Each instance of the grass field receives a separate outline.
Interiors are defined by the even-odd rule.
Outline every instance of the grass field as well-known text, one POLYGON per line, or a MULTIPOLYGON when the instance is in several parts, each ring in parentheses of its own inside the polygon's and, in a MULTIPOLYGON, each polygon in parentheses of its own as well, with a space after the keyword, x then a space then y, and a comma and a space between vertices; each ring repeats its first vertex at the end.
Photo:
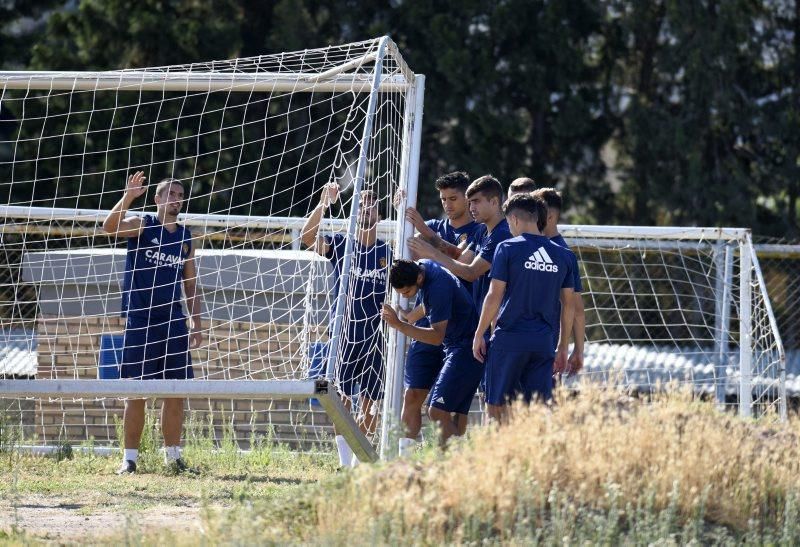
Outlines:
POLYGON ((800 543, 800 423, 795 417, 783 425, 772 419, 746 421, 676 393, 645 405, 616 392, 589 389, 573 400, 562 397, 556 410, 519 410, 511 427, 481 429, 443 454, 429 447, 412 459, 337 473, 334 454, 302 455, 270 444, 243 455, 229 446, 212 452, 202 441, 186 449, 187 458, 202 469, 200 477, 172 476, 163 470, 157 452, 149 451, 143 459, 143 474, 122 478, 112 475, 119 458, 101 458, 75 452, 72 459, 22 456, 14 452, 0 453, 0 538, 9 543, 25 543, 38 540, 182 544, 211 543, 415 544, 476 543, 546 544, 581 543, 601 544, 767 543, 789 545, 800 543))

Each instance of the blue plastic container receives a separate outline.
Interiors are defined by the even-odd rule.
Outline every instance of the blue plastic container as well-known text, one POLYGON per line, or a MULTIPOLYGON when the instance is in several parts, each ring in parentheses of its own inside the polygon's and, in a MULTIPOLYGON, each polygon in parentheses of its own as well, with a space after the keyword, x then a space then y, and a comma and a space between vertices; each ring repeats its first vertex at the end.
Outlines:
POLYGON ((98 367, 98 379, 120 379, 120 367, 123 357, 124 334, 102 334, 100 341, 100 355, 98 367))

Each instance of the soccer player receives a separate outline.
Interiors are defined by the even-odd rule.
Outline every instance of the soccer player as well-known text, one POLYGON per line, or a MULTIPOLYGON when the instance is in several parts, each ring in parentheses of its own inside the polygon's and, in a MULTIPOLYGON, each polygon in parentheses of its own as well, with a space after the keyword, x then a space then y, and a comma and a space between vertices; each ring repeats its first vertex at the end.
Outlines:
POLYGON ((477 321, 475 306, 468 292, 454 275, 431 260, 424 259, 417 262, 406 260, 396 260, 390 268, 389 283, 402 296, 412 300, 419 292, 430 327, 419 327, 403 321, 390 305, 384 304, 382 317, 389 327, 396 329, 411 338, 435 346, 443 344, 445 356, 444 364, 436 379, 431 392, 429 411, 429 417, 440 426, 440 443, 442 447, 451 436, 463 434, 458 422, 465 423, 476 389, 483 375, 484 367, 473 358, 470 346, 470 340, 477 321))
MULTIPOLYGON (((344 398, 344 405, 351 411, 354 396, 359 398, 359 427, 366 434, 374 434, 377 420, 377 403, 383 396, 382 390, 384 370, 382 351, 384 346, 381 328, 380 314, 387 290, 387 269, 392 257, 391 249, 387 243, 377 238, 377 226, 380 219, 377 196, 370 189, 360 192, 360 206, 355 237, 348 295, 352 300, 347 307, 339 350, 340 361, 336 369, 336 383, 344 398)), ((340 234, 319 236, 319 224, 328 207, 337 202, 340 189, 337 183, 327 183, 323 189, 319 203, 306 220, 301 233, 301 242, 329 260, 332 264, 336 281, 333 294, 337 294, 345 252, 346 238, 340 234)), ((343 436, 336 434, 336 442, 342 467, 356 465, 358 461, 343 436)), ((331 325, 334 319, 335 302, 331 311, 331 325)))
MULTIPOLYGON (((446 218, 425 221, 416 209, 412 207, 407 208, 405 216, 417 230, 421 237, 437 248, 443 248, 445 243, 456 250, 454 254, 457 258, 463 250, 474 244, 480 225, 474 221, 469 211, 466 191, 470 183, 469 175, 464 172, 452 172, 439 177, 435 183, 446 218)), ((405 391, 401 418, 405 428, 405 436, 399 439, 399 453, 401 457, 407 455, 412 451, 421 428, 421 413, 422 407, 443 365, 444 351, 441 345, 435 346, 413 339, 407 353, 404 375, 405 391)), ((417 327, 430 328, 430 324, 424 314, 419 312, 407 314, 401 311, 401 318, 408 319, 417 327)), ((418 294, 415 304, 415 311, 419 309, 421 301, 418 294)), ((472 291, 470 284, 462 281, 468 291, 472 291)), ((466 429, 466 421, 461 428, 466 429)))
POLYGON ((529 194, 516 195, 504 205, 504 211, 514 237, 498 245, 492 266, 492 280, 473 339, 473 353, 475 358, 482 362, 486 359, 486 391, 487 411, 491 419, 504 423, 507 417, 507 404, 521 392, 525 401, 530 402, 535 396, 545 401, 551 398, 554 357, 558 367, 566 362, 571 329, 573 298, 572 252, 557 245, 541 234, 546 222, 547 213, 544 201, 529 194), (496 325, 487 354, 485 334, 496 316, 496 325), (558 323, 561 334, 555 356, 552 341, 558 323), (556 314, 556 304, 561 301, 561 314, 556 314))
POLYGON ((537 188, 535 181, 533 179, 526 177, 521 177, 513 180, 509 187, 508 196, 509 199, 515 195, 522 193, 530 193, 536 190, 537 188))
MULTIPOLYGON (((577 259, 573 253, 575 260, 573 267, 573 283, 575 295, 573 308, 574 312, 572 331, 574 344, 573 351, 568 360, 564 369, 555 368, 556 373, 563 373, 567 375, 576 374, 584 367, 585 314, 582 296, 582 284, 577 259)), ((543 200, 547 206, 547 221, 542 233, 556 244, 564 248, 569 249, 568 245, 557 229, 563 204, 562 194, 552 188, 541 188, 534 191, 533 195, 543 200)), ((558 339, 558 332, 555 333, 554 344, 558 339)))
MULTIPOLYGON (((196 290, 195 252, 190 231, 176 222, 184 199, 184 188, 181 182, 171 178, 163 179, 156 187, 154 199, 158 213, 139 217, 124 217, 127 211, 135 200, 145 193, 145 176, 140 170, 129 177, 122 199, 113 207, 102 226, 109 235, 128 238, 122 309, 126 319, 121 377, 137 379, 193 379, 190 347, 199 347, 201 341, 200 324, 201 302, 196 290), (182 309, 181 284, 186 296, 187 307, 191 316, 191 334, 187 329, 187 322, 182 309)), ((163 400, 161 420, 166 462, 175 471, 191 471, 181 457, 180 441, 184 415, 184 401, 178 397, 163 400)), ((136 472, 138 451, 145 420, 145 399, 128 399, 125 403, 123 424, 124 436, 123 462, 117 474, 131 474, 136 472)))
POLYGON ((470 212, 475 220, 483 225, 475 245, 475 255, 468 264, 455 259, 421 239, 413 238, 408 241, 408 247, 416 256, 433 260, 446 268, 461 279, 472 283, 472 291, 476 309, 480 312, 490 281, 490 269, 496 247, 500 242, 512 237, 506 220, 502 212, 503 190, 499 181, 490 175, 485 175, 472 182, 466 191, 470 212))

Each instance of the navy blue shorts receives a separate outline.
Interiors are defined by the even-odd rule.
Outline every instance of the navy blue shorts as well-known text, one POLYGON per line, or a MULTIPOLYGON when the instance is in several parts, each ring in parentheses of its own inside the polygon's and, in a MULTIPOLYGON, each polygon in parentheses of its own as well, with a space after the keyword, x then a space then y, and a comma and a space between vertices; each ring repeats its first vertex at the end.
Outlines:
POLYGON ((444 350, 442 346, 435 346, 423 343, 414 340, 410 345, 406 359, 406 363, 404 373, 404 383, 406 388, 415 389, 423 389, 430 390, 435 383, 438 376, 443 367, 444 355, 444 350))
POLYGON ((497 405, 503 405, 521 395, 528 404, 535 397, 539 400, 549 401, 552 397, 553 381, 553 354, 548 352, 522 351, 511 351, 503 350, 496 344, 489 353, 486 367, 487 385, 486 400, 488 404, 497 405))
POLYGON ((441 371, 431 392, 430 401, 430 406, 449 412, 453 412, 466 415, 469 411, 478 386, 483 376, 485 367, 473 357, 471 346, 466 345, 462 347, 445 347, 445 360, 441 371))
POLYGON ((166 318, 162 319, 133 316, 128 316, 124 336, 123 359, 120 371, 120 378, 139 379, 190 379, 194 377, 189 346, 189 336, 186 318, 166 318))
POLYGON ((372 400, 379 400, 383 398, 383 388, 384 364, 382 352, 384 347, 383 336, 379 335, 357 341, 341 340, 339 354, 341 358, 336 367, 336 384, 340 392, 347 396, 352 397, 357 394, 372 400))

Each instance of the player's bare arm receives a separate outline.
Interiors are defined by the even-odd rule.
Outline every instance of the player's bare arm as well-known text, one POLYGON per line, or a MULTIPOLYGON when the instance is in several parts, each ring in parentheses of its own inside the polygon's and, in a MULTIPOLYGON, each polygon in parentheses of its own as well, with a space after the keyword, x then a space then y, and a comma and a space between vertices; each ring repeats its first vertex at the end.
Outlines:
POLYGON ((560 299, 561 305, 560 328, 559 341, 553 366, 553 370, 554 374, 559 374, 566 371, 570 336, 571 336, 574 316, 574 307, 575 303, 574 296, 574 290, 571 288, 562 288, 560 299))
POLYGON ((432 345, 437 346, 443 343, 446 331, 448 321, 442 321, 431 325, 431 328, 416 327, 412 324, 402 321, 392 306, 384 304, 381 314, 381 318, 388 326, 397 330, 407 336, 415 340, 432 345))
POLYGON ((490 286, 482 307, 480 319, 473 340, 473 355, 479 362, 484 363, 486 356, 486 345, 484 335, 489 327, 493 324, 498 313, 505 293, 507 283, 496 279, 492 279, 490 286))
POLYGON ((449 270, 453 274, 467 282, 473 282, 491 269, 491 263, 479 257, 474 257, 471 263, 464 263, 459 260, 455 260, 436 249, 428 243, 418 238, 410 238, 407 243, 409 250, 421 258, 427 258, 437 262, 449 270))
POLYGON ((315 252, 323 256, 327 254, 329 247, 325 242, 324 238, 319 237, 319 225, 325 213, 331 205, 338 201, 340 189, 338 183, 327 183, 322 190, 319 203, 307 218, 301 231, 301 242, 308 248, 313 248, 315 252))
POLYGON ((580 372, 584 365, 585 324, 585 311, 582 297, 582 293, 575 292, 575 304, 573 324, 573 339, 574 345, 572 353, 568 360, 568 364, 567 373, 571 375, 580 372))
POLYGON ((135 200, 144 194, 146 190, 144 183, 146 179, 143 171, 138 171, 128 177, 123 196, 113 207, 103 223, 103 229, 107 234, 118 237, 137 237, 141 234, 142 228, 142 220, 138 217, 125 217, 125 215, 135 200))
POLYGON ((421 238, 429 243, 444 254, 452 258, 457 259, 461 256, 463 249, 444 240, 433 230, 427 225, 419 212, 413 207, 406 208, 405 216, 408 221, 415 227, 421 238))
POLYGON ((202 303, 201 298, 197 292, 197 274, 195 256, 194 244, 184 264, 184 290, 186 297, 187 308, 190 314, 191 322, 191 327, 189 343, 191 348, 199 348, 202 341, 201 326, 201 319, 202 303))
POLYGON ((424 305, 421 304, 410 310, 406 311, 401 310, 398 314, 402 320, 408 323, 413 324, 424 317, 426 312, 424 305))

